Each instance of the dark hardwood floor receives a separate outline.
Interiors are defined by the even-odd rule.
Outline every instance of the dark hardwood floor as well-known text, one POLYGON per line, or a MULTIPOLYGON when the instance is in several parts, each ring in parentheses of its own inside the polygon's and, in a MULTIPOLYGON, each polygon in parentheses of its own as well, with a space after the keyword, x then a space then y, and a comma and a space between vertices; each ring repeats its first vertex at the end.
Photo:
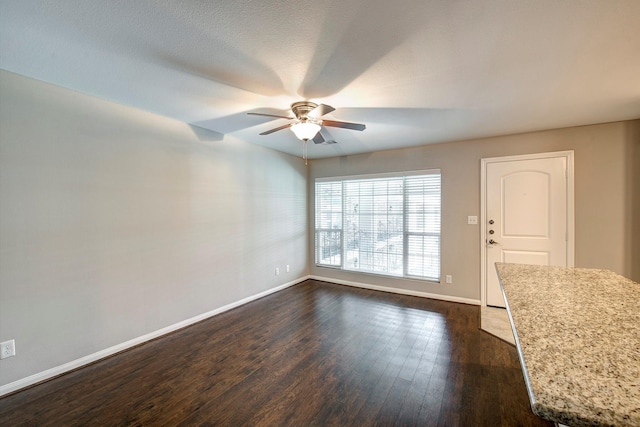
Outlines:
POLYGON ((72 426, 171 425, 350 426, 551 426, 532 414, 515 348, 479 329, 479 307, 359 289, 315 281, 305 282, 29 389, 0 399, 0 426, 33 425, 72 426))

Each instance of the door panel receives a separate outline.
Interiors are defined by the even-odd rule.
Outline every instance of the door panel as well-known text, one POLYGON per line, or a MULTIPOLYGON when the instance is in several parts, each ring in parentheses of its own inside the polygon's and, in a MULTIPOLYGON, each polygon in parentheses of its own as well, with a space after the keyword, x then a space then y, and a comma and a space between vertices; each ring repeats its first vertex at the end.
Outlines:
POLYGON ((568 209, 566 167, 566 157, 550 157, 537 159, 487 162, 486 171, 486 245, 486 304, 493 306, 504 307, 505 305, 494 266, 495 262, 508 262, 529 264, 567 266, 567 215, 568 209))
POLYGON ((504 250, 502 252, 502 262, 509 263, 529 264, 540 265, 549 265, 549 252, 520 251, 504 250))
POLYGON ((548 196, 551 178, 548 174, 535 171, 521 171, 502 177, 502 200, 504 204, 502 208, 503 226, 503 235, 511 237, 549 237, 549 205, 548 196))

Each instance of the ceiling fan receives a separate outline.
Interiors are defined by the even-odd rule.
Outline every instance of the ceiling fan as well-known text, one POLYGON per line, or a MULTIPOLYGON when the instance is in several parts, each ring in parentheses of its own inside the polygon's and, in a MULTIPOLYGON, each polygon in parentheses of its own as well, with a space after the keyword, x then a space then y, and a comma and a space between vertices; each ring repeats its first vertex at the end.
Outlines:
POLYGON ((279 115, 250 112, 246 114, 288 119, 294 121, 292 122, 260 133, 260 135, 267 135, 287 128, 291 128, 297 138, 305 142, 311 140, 316 144, 332 144, 337 142, 334 140, 326 141, 320 132, 321 126, 335 127, 353 130, 362 131, 367 127, 363 124, 354 123, 324 119, 320 118, 336 109, 334 107, 324 104, 318 104, 308 101, 302 101, 291 104, 291 110, 294 117, 279 115))

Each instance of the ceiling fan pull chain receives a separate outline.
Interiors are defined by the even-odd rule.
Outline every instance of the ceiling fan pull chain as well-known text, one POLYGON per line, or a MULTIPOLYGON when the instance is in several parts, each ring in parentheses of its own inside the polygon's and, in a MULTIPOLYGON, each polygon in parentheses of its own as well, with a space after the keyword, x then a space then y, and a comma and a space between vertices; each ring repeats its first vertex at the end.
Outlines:
POLYGON ((307 142, 309 141, 305 140, 303 142, 303 158, 305 161, 305 166, 307 166, 307 142))

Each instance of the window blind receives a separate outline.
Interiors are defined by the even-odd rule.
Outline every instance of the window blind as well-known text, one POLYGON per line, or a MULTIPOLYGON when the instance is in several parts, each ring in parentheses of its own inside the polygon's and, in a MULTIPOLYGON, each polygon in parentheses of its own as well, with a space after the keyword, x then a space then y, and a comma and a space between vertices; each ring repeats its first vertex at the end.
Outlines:
POLYGON ((419 174, 365 178, 361 177, 345 177, 333 180, 316 180, 315 243, 317 265, 335 267, 347 270, 403 277, 414 277, 440 281, 440 236, 441 180, 439 171, 425 171, 419 174))
POLYGON ((342 265, 342 182, 323 182, 316 185, 315 245, 315 257, 317 265, 338 266, 342 265))

